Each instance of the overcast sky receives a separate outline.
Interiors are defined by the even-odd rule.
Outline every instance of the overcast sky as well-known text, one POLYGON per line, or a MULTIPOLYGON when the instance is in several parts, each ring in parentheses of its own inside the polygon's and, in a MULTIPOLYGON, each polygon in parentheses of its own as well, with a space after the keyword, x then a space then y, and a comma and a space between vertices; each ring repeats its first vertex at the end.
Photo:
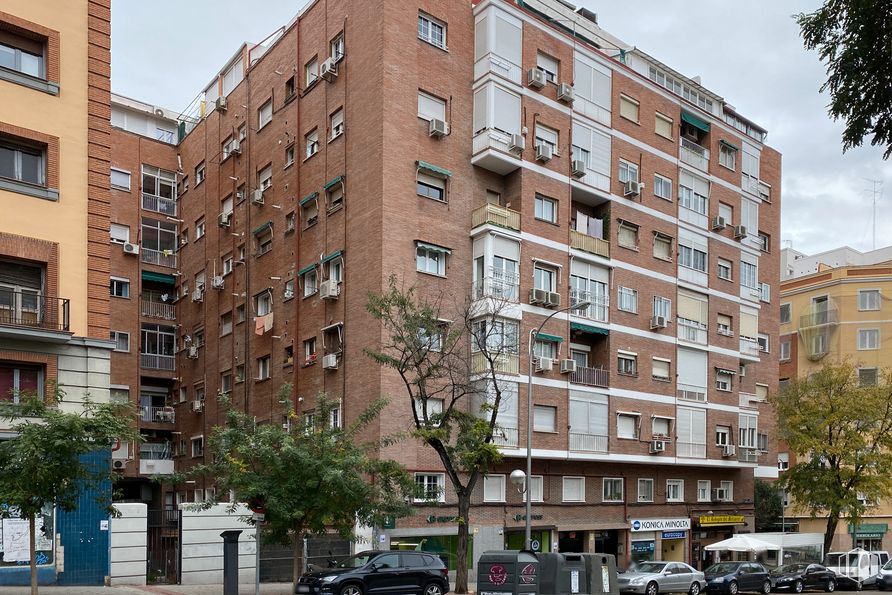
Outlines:
MULTIPOLYGON (((746 2, 717 2, 713 0, 575 0, 598 14, 600 26, 610 33, 648 53, 689 77, 700 75, 705 86, 769 131, 767 143, 783 153, 782 210, 782 240, 789 240, 796 249, 811 254, 846 244, 861 250, 872 249, 872 180, 882 180, 886 190, 877 203, 877 247, 892 243, 892 163, 883 162, 881 149, 870 147, 841 152, 840 136, 843 124, 831 122, 826 113, 827 97, 817 93, 826 75, 815 53, 804 51, 792 14, 817 8, 819 0, 750 0, 746 2)), ((149 2, 113 0, 112 56, 114 92, 179 111, 183 110, 244 41, 258 42, 291 19, 305 0, 153 0, 149 2)))

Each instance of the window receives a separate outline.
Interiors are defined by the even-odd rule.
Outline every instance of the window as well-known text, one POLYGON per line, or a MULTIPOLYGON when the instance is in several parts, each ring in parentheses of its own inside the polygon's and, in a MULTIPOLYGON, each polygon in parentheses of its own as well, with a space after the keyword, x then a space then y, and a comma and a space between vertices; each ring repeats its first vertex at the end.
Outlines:
POLYGON ((759 351, 765 353, 770 353, 769 344, 769 335, 760 333, 757 338, 758 345, 759 347, 759 351))
POLYGON ((638 306, 638 295, 637 290, 626 287, 618 287, 618 304, 617 306, 619 310, 637 314, 638 306))
MULTIPOLYGON (((0 177, 41 186, 45 185, 46 181, 45 168, 45 148, 16 143, 0 137, 0 177)), ((0 42, 0 51, 4 47, 0 42)))
POLYGON ((791 322, 791 303, 785 303, 780 305, 780 323, 783 324, 791 322))
POLYGON ((745 261, 741 261, 740 265, 741 285, 742 285, 751 289, 759 289, 757 278, 757 265, 745 261))
POLYGON ((725 336, 733 336, 733 320, 730 315, 722 314, 717 314, 717 330, 718 334, 725 336))
POLYGON ((655 233, 653 245, 653 255, 654 257, 662 260, 671 261, 672 255, 672 237, 659 233, 655 233))
POLYGON ((658 317, 664 317, 668 322, 671 318, 671 299, 660 296, 654 296, 653 303, 653 316, 658 317))
POLYGON ((295 279, 288 279, 283 286, 283 302, 294 298, 295 293, 294 289, 295 287, 295 279))
POLYGON ((271 226, 266 226, 264 230, 256 234, 255 235, 255 248, 257 256, 261 256, 271 251, 273 239, 272 228, 271 226))
POLYGON ((110 297, 129 298, 130 296, 130 283, 129 279, 117 277, 110 277, 110 297))
POLYGON ((724 391, 730 391, 732 386, 732 374, 725 370, 717 370, 715 378, 715 386, 717 390, 724 391))
POLYGON ((484 475, 483 488, 483 502, 505 502, 505 475, 484 475))
POLYGON ((227 312, 222 314, 220 318, 220 336, 231 334, 233 326, 233 321, 232 312, 227 312))
POLYGON ((446 182, 445 178, 438 177, 420 172, 417 173, 416 191, 418 195, 435 200, 445 202, 446 196, 446 182))
POLYGON ((340 257, 330 259, 327 264, 328 272, 327 278, 332 281, 339 283, 343 280, 343 259, 340 257))
POLYGON ((270 378, 270 365, 271 357, 267 355, 257 358, 256 362, 257 376, 254 378, 257 380, 265 380, 270 378))
POLYGON ((344 125, 344 110, 341 108, 332 113, 329 120, 331 139, 334 139, 343 134, 345 128, 344 125))
POLYGON ((679 245, 679 265, 688 268, 702 272, 706 272, 707 262, 707 253, 699 249, 684 245, 679 245))
POLYGON ((655 174, 654 179, 654 195, 660 198, 671 201, 672 199, 672 181, 668 178, 655 174))
POLYGON ((732 262, 721 258, 719 258, 717 262, 717 276, 721 279, 732 281, 732 269, 733 265, 732 262))
POLYGON ((777 464, 778 470, 789 470, 789 452, 778 452, 778 462, 777 464))
POLYGON ((556 84, 558 79, 559 69, 559 61, 556 59, 548 55, 541 52, 537 52, 537 69, 541 71, 545 76, 546 81, 552 83, 556 84))
POLYGON ((245 124, 243 124, 239 126, 238 131, 238 138, 240 142, 246 140, 247 129, 245 124))
POLYGON ((342 207, 344 202, 344 186, 339 179, 336 183, 330 183, 331 185, 326 189, 327 209, 328 213, 330 214, 342 207))
POLYGON ((257 316, 264 316, 268 314, 272 311, 272 299, 270 291, 264 291, 254 296, 254 309, 257 316))
POLYGON ((757 434, 757 449, 763 454, 769 452, 769 438, 767 433, 761 433, 761 432, 757 434))
POLYGON ((477 352, 484 347, 492 353, 517 353, 519 341, 518 337, 519 329, 517 322, 497 319, 495 320, 481 320, 473 323, 473 330, 472 351, 477 352))
POLYGON ((429 121, 435 119, 446 121, 446 101, 422 91, 418 91, 418 118, 429 121))
POLYGON ((623 478, 604 478, 602 484, 602 500, 605 502, 623 502, 623 478))
POLYGON ((205 179, 206 173, 206 169, 205 164, 206 163, 202 162, 195 167, 195 185, 197 186, 201 184, 205 179))
POLYGON ((222 274, 225 276, 232 272, 234 264, 233 256, 231 252, 222 257, 222 274))
POLYGON ((44 56, 46 43, 18 35, 5 29, 0 36, 0 66, 27 75, 38 78, 46 79, 44 56))
POLYGON ((731 170, 735 170, 736 164, 737 148, 723 141, 720 143, 719 164, 731 170))
POLYGON ((758 232, 759 246, 760 250, 764 252, 770 252, 770 235, 764 232, 760 231, 758 232))
POLYGON ((876 386, 878 383, 878 368, 859 368, 858 370, 859 386, 876 386))
POLYGON ((791 359, 791 342, 789 338, 785 338, 780 341, 779 354, 779 359, 782 361, 787 361, 791 359))
POLYGON ((667 502, 684 502, 684 481, 677 479, 669 479, 666 484, 666 498, 667 502))
POLYGON ((130 352, 130 334, 126 332, 116 331, 110 331, 110 340, 116 343, 115 344, 114 351, 123 352, 130 352))
POLYGON ((314 268, 302 274, 303 292, 303 297, 307 297, 315 294, 318 290, 318 275, 316 269, 314 268))
POLYGON ((549 359, 553 360, 556 359, 557 353, 557 344, 553 341, 535 340, 533 348, 534 357, 541 359, 549 359))
POLYGON ((536 146, 544 145, 549 147, 554 155, 558 155, 559 135, 558 131, 538 123, 537 122, 535 129, 535 142, 536 146))
POLYGON ((285 82, 285 100, 287 100, 294 96, 295 92, 295 77, 291 75, 285 82))
POLYGON ((294 164, 295 158, 295 148, 292 142, 285 150, 285 163, 284 167, 286 168, 294 164))
POLYGON ((640 416, 636 414, 618 413, 617 416, 617 437, 620 438, 637 439, 639 435, 639 426, 640 416))
POLYGON ((538 265, 534 265, 534 288, 543 290, 549 292, 555 292, 556 288, 556 277, 557 275, 555 269, 548 267, 542 266, 538 265))
POLYGON ((418 241, 416 249, 416 271, 439 276, 445 276, 446 272, 446 258, 450 251, 444 248, 419 242, 418 241))
POLYGON ((733 207, 724 203, 719 203, 718 213, 720 218, 724 219, 726 225, 733 225, 733 207))
POLYGON ((534 431, 545 432, 556 432, 556 407, 539 405, 534 405, 534 412, 533 427, 534 431))
POLYGON ((876 289, 871 289, 867 290, 858 290, 858 307, 859 311, 873 311, 880 310, 880 290, 876 289))
POLYGON ((436 473, 416 473, 415 478, 417 493, 415 500, 417 502, 445 502, 445 475, 436 473))
POLYGON ((206 230, 206 223, 203 217, 195 222, 195 239, 197 240, 205 236, 206 230))
POLYGON ((880 333, 879 329, 858 329, 857 350, 874 350, 879 349, 880 337, 880 333))
POLYGON ((716 426, 715 441, 716 446, 726 446, 731 444, 731 430, 730 426, 716 426))
POLYGON ((679 181, 679 202, 680 206, 705 216, 707 214, 709 187, 709 182, 682 171, 679 181))
POLYGON ((585 502, 585 477, 562 477, 562 502, 585 502))
POLYGON ((439 419, 435 417, 443 414, 444 401, 442 399, 428 398, 425 403, 421 398, 416 397, 413 401, 414 412, 418 417, 420 423, 424 423, 424 420, 427 419, 432 427, 439 427, 440 423, 439 419), (426 418, 425 417, 425 404, 426 406, 426 418))
POLYGON ((318 129, 314 129, 305 135, 305 158, 310 158, 318 152, 319 148, 319 138, 318 129))
POLYGON ((203 436, 199 436, 191 438, 191 455, 193 458, 198 457, 202 457, 204 453, 204 440, 203 436))
POLYGON ((544 478, 540 475, 534 475, 530 477, 529 486, 529 498, 531 502, 543 502, 543 488, 544 478))
POLYGON ((698 480, 697 501, 700 502, 707 502, 711 501, 711 482, 708 480, 698 480))
POLYGON ((659 380, 667 381, 670 380, 670 372, 671 364, 670 360, 659 358, 652 358, 652 378, 659 380))
POLYGON ((343 33, 339 33, 330 43, 330 58, 337 62, 343 58, 345 54, 345 39, 343 33))
POLYGON ((618 242, 619 246, 637 250, 638 246, 638 232, 639 228, 637 225, 624 221, 619 222, 617 234, 618 242))
POLYGON ((423 13, 419 13, 418 24, 418 38, 442 49, 446 49, 446 24, 430 16, 423 13))
POLYGON ((620 116, 635 123, 639 123, 639 102, 631 98, 621 94, 619 100, 620 112, 620 116))
POLYGON ((654 502, 654 484, 653 479, 638 478, 638 483, 637 498, 638 502, 654 502))
POLYGON ((308 88, 315 84, 320 77, 319 74, 319 63, 317 57, 313 57, 305 66, 305 86, 308 88))
POLYGON ((720 488, 722 497, 720 499, 723 501, 728 502, 733 501, 733 481, 720 481, 720 488))
POLYGON ((670 118, 659 113, 656 113, 655 118, 655 133, 668 139, 673 139, 673 120, 670 118))
POLYGON ((750 415, 740 414, 738 423, 739 427, 739 434, 738 445, 743 448, 755 449, 757 445, 757 432, 758 434, 757 424, 758 418, 754 415, 750 415))
POLYGON ((273 113, 272 100, 270 99, 259 108, 258 113, 258 131, 264 127, 271 121, 273 113))
POLYGON ((303 341, 305 365, 313 364, 317 359, 316 340, 315 336, 303 341))
POLYGON ((318 214, 319 210, 318 203, 318 195, 314 193, 301 201, 301 212, 302 220, 304 223, 304 229, 308 229, 318 222, 318 214))
POLYGON ((131 183, 131 175, 129 171, 113 168, 110 169, 110 183, 113 188, 116 188, 129 191, 131 183))
POLYGON ((619 167, 618 178, 621 183, 624 183, 630 181, 639 181, 638 172, 638 166, 625 160, 620 160, 619 167))
POLYGON ((620 375, 637 376, 637 355, 635 354, 620 352, 617 357, 617 370, 620 375))
POLYGON ((113 223, 112 223, 110 225, 110 242, 118 244, 123 244, 129 242, 129 226, 113 223))
POLYGON ((557 223, 557 201, 537 194, 535 196, 535 206, 534 215, 536 219, 542 220, 551 223, 557 223))
POLYGON ((243 323, 246 318, 246 309, 244 304, 240 304, 236 306, 236 323, 243 323))

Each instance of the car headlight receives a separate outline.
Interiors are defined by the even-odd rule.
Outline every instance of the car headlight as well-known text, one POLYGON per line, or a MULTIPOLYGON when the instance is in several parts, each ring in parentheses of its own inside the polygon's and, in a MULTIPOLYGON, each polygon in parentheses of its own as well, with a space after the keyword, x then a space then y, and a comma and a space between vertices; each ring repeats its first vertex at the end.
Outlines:
POLYGON ((718 583, 722 583, 725 582, 725 578, 723 577, 718 577, 714 579, 714 582, 718 583))
POLYGON ((646 579, 643 577, 637 577, 630 580, 630 584, 639 585, 643 583, 646 579))
POLYGON ((321 582, 325 583, 329 583, 334 581, 337 577, 337 575, 331 575, 323 577, 322 576, 321 582))

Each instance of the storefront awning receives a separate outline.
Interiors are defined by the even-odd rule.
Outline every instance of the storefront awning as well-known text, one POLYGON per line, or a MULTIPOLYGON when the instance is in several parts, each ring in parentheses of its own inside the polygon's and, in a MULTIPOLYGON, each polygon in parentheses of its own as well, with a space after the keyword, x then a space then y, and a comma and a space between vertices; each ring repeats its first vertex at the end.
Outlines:
POLYGON ((563 342, 564 338, 559 336, 543 333, 538 333, 536 336, 538 340, 544 341, 555 342, 563 342))
POLYGON ((682 112, 681 117, 683 121, 706 133, 710 132, 710 124, 704 120, 694 115, 687 112, 682 112))
POLYGON ((146 281, 162 283, 170 285, 175 285, 176 283, 175 277, 172 275, 165 274, 148 271, 142 271, 141 277, 143 281, 146 281))
POLYGON ((596 327, 580 323, 575 322, 571 322, 570 326, 571 330, 574 330, 594 334, 609 335, 609 330, 604 328, 596 327))

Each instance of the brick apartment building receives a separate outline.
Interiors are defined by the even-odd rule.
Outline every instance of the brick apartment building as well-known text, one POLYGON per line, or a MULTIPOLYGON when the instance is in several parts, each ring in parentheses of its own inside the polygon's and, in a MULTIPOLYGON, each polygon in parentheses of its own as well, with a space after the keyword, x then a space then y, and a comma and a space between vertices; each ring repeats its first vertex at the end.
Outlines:
MULTIPOLYGON (((113 354, 112 385, 142 407, 141 428, 148 438, 139 451, 119 453, 129 495, 164 506, 207 497, 213 485, 151 486, 144 478, 163 469, 186 469, 205 456, 204 439, 221 418, 216 395, 223 392, 259 422, 282 423, 277 390, 292 381, 297 411, 310 415, 320 390, 339 400, 338 420, 350 421, 373 397, 394 397, 372 430, 382 435, 409 428, 411 415, 397 379, 365 356, 362 348, 379 345, 381 331, 365 310, 367 293, 383 291, 392 272, 430 296, 501 297, 517 303, 503 319, 505 342, 528 336, 555 310, 583 300, 593 304, 583 311, 559 312, 535 343, 534 393, 533 535, 539 549, 609 552, 628 559, 704 560, 701 547, 739 531, 753 531, 753 479, 777 477, 774 424, 764 396, 777 389, 778 315, 771 301, 779 278, 780 155, 764 143, 766 133, 713 92, 599 28, 594 15, 556 0, 374 2, 333 0, 311 3, 290 23, 259 44, 244 44, 182 116, 122 98, 113 105, 112 203, 112 328, 122 352, 113 354)), ((525 463, 527 342, 521 338, 502 378, 510 398, 500 419, 504 464, 480 483, 472 516, 475 552, 523 544, 523 501, 506 477, 525 463)), ((455 550, 454 501, 433 451, 403 444, 383 452, 403 462, 435 500, 418 503, 416 516, 373 530, 379 547, 455 550)))

